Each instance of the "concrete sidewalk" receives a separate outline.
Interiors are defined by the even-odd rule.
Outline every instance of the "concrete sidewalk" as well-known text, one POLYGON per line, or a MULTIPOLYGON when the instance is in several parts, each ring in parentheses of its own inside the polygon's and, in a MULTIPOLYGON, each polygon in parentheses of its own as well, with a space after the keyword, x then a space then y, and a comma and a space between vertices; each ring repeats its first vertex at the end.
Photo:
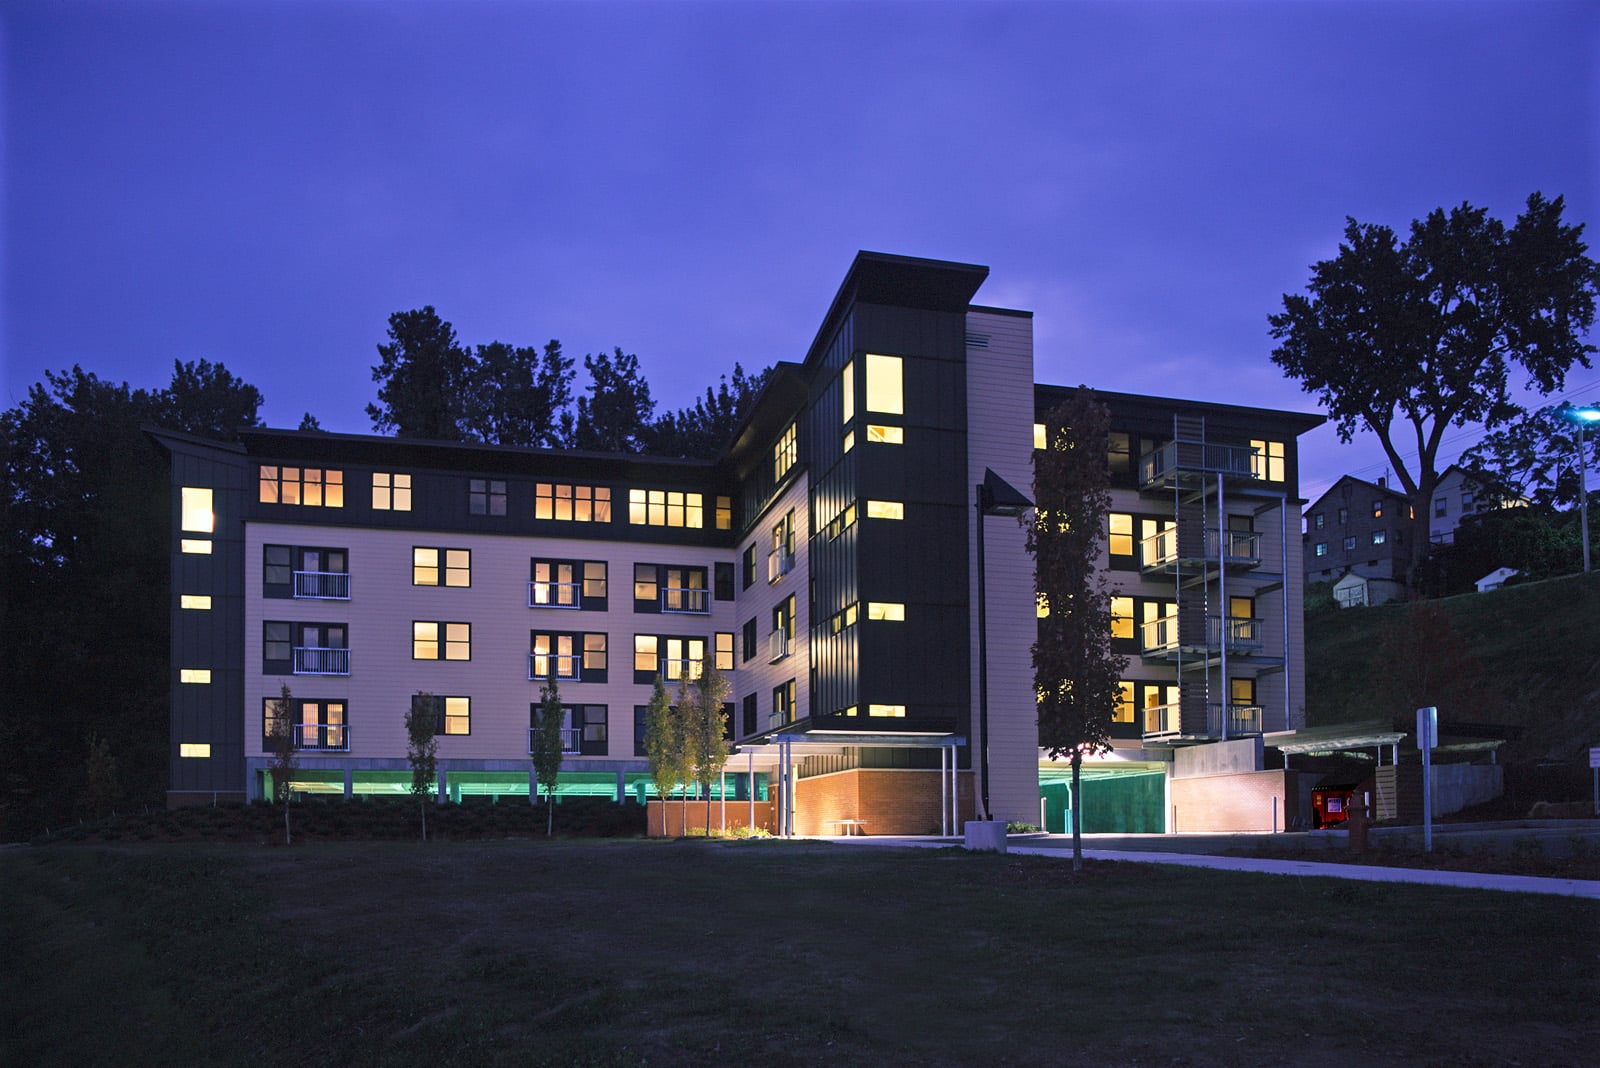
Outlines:
MULTIPOLYGON (((1088 859, 1166 864, 1262 874, 1339 878, 1362 881, 1411 883, 1521 893, 1534 893, 1579 897, 1600 900, 1600 881, 1550 878, 1295 860, 1285 860, 1159 851, 1147 847, 1131 849, 1084 848, 1084 856, 1088 859)), ((1007 853, 1070 859, 1072 846, 1070 836, 1019 836, 1008 840, 1007 853)), ((962 846, 961 839, 930 837, 877 837, 856 836, 824 839, 842 843, 872 847, 945 848, 962 846)))

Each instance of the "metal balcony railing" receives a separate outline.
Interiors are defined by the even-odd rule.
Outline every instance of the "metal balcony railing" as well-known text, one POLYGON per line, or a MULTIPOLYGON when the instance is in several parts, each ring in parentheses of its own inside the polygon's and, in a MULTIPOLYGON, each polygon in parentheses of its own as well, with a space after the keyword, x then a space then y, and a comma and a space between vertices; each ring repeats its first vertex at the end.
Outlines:
POLYGON ((768 717, 768 729, 777 729, 787 725, 794 721, 790 712, 779 710, 773 710, 768 717))
POLYGON ((692 659, 673 659, 661 658, 659 662, 661 671, 667 681, 687 680, 692 682, 701 678, 703 671, 703 661, 692 659))
POLYGON ((1207 648, 1217 649, 1224 644, 1224 636, 1228 651, 1244 653, 1259 652, 1263 646, 1263 621, 1257 618, 1231 617, 1224 618, 1212 616, 1207 619, 1207 648))
POLYGON ((1166 653, 1178 648, 1179 644, 1178 618, 1174 616, 1165 616, 1140 624, 1141 653, 1148 655, 1166 653))
POLYGON ((1227 736, 1232 737, 1262 734, 1267 727, 1265 710, 1257 705, 1230 704, 1226 706, 1210 703, 1207 707, 1207 720, 1208 736, 1221 738, 1223 731, 1223 716, 1227 717, 1227 736))
POLYGON ((577 680, 580 675, 581 654, 530 653, 528 660, 528 680, 545 680, 551 678, 553 672, 555 678, 577 680))
POLYGON ((1180 706, 1176 703, 1159 705, 1149 705, 1142 710, 1144 716, 1143 733, 1146 739, 1157 739, 1175 736, 1179 733, 1180 715, 1180 706))
MULTIPOLYGON (((581 728, 571 728, 563 727, 561 732, 562 736, 562 753, 567 754, 579 754, 581 746, 581 728)), ((534 750, 534 737, 538 727, 529 727, 528 732, 528 754, 532 754, 534 750)))
POLYGON ((293 597, 297 599, 315 599, 350 600, 349 573, 343 573, 312 571, 294 571, 293 576, 293 597))
POLYGON ((1255 564, 1260 562, 1260 533, 1251 531, 1237 530, 1228 530, 1221 533, 1209 529, 1205 535, 1206 554, 1209 559, 1221 558, 1224 563, 1255 564))
POLYGON ((1145 455, 1140 459, 1140 483, 1146 487, 1159 483, 1178 472, 1215 473, 1249 479, 1258 479, 1255 460, 1256 450, 1248 446, 1227 445, 1190 441, 1173 441, 1145 455))
POLYGON ((348 726, 341 724, 293 724, 293 747, 297 750, 348 752, 350 747, 348 726))
POLYGON ((349 676, 349 652, 348 648, 295 647, 293 651, 293 674, 300 675, 349 676))
POLYGON ((789 638, 786 632, 779 630, 771 632, 769 636, 769 663, 775 663, 790 655, 789 638))
POLYGON ((577 609, 581 608, 581 582, 529 581, 528 586, 528 608, 550 608, 577 609))
POLYGON ((661 612, 669 614, 707 614, 709 610, 708 590, 701 588, 665 587, 660 590, 661 612))
POLYGON ((1178 561, 1178 541, 1176 528, 1172 527, 1158 532, 1142 539, 1140 543, 1140 567, 1146 570, 1167 566, 1178 561))
POLYGON ((775 549, 768 553, 768 583, 773 584, 792 571, 794 566, 794 553, 785 549, 775 549))

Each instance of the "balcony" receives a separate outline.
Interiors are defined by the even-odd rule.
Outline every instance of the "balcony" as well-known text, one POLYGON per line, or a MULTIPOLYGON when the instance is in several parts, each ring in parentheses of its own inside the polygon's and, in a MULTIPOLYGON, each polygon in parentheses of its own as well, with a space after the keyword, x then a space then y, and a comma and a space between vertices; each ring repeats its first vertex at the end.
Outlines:
MULTIPOLYGON (((567 755, 579 755, 582 729, 563 727, 561 732, 562 740, 562 754, 567 755)), ((534 751, 534 739, 538 727, 529 727, 528 732, 528 752, 531 757, 534 751)))
POLYGON ((775 730, 793 723, 793 716, 787 711, 781 710, 773 710, 768 717, 768 730, 775 730))
POLYGON ((293 747, 298 751, 349 752, 349 728, 342 724, 293 724, 293 747))
POLYGON ((1226 648, 1229 653, 1244 655, 1259 653, 1263 647, 1263 620, 1255 618, 1211 616, 1207 621, 1207 646, 1211 649, 1226 648))
POLYGON ((768 559, 767 580, 769 584, 774 584, 793 570, 795 561, 793 552, 785 549, 773 549, 769 554, 768 559))
POLYGON ((1177 616, 1171 615, 1148 621, 1140 625, 1140 645, 1141 655, 1147 657, 1166 657, 1179 650, 1179 629, 1177 616))
POLYGON ((346 676, 350 674, 349 665, 349 652, 348 648, 295 647, 293 651, 293 674, 298 675, 331 676, 346 676))
POLYGON ((660 590, 661 613, 666 614, 698 614, 703 615, 709 613, 709 602, 708 591, 701 588, 665 587, 660 590))
POLYGON ((1177 737, 1180 732, 1180 706, 1176 703, 1146 706, 1142 711, 1144 715, 1143 736, 1146 741, 1156 741, 1177 737))
POLYGON ((1203 564, 1215 565, 1219 563, 1228 568, 1237 570, 1257 567, 1260 563, 1260 533, 1233 529, 1222 532, 1209 529, 1203 533, 1203 559, 1184 559, 1179 555, 1177 527, 1171 527, 1141 540, 1139 561, 1142 572, 1198 572, 1203 564))
POLYGON ((779 630, 771 632, 769 636, 769 663, 777 663, 790 655, 790 644, 789 637, 786 632, 779 630))
POLYGON ((1262 706, 1237 704, 1208 704, 1207 709, 1207 726, 1209 737, 1220 738, 1223 734, 1223 718, 1226 711, 1226 733, 1229 738, 1261 734, 1284 729, 1281 713, 1269 715, 1262 706))
POLYGON ((581 582, 528 581, 528 608, 581 609, 581 582))
POLYGON ((1195 475, 1221 475, 1237 480, 1255 481, 1258 477, 1256 470, 1256 450, 1250 447, 1181 440, 1169 443, 1141 457, 1139 464, 1140 489, 1155 489, 1193 480, 1195 475))
POLYGON ((299 599, 350 600, 349 574, 340 572, 296 571, 293 574, 293 598, 299 599))
POLYGON ((667 681, 672 682, 686 680, 692 682, 700 679, 703 673, 703 660, 687 659, 670 659, 663 657, 659 661, 659 669, 667 681))
POLYGON ((533 681, 544 681, 554 677, 560 680, 577 681, 580 676, 581 654, 530 653, 528 659, 528 680, 533 681))

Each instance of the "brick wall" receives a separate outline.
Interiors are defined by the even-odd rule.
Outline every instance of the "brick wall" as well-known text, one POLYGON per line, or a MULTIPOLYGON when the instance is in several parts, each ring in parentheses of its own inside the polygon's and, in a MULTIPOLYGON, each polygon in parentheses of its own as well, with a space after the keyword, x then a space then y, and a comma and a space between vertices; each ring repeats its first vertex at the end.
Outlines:
POLYGON ((1298 796, 1294 770, 1271 770, 1267 771, 1170 780, 1173 830, 1179 832, 1272 831, 1276 817, 1276 829, 1282 831, 1297 816, 1298 796))
MULTIPOLYGON (((675 800, 664 803, 657 800, 649 801, 647 807, 648 835, 654 836, 684 837, 686 821, 689 834, 702 835, 706 832, 706 801, 692 799, 687 802, 686 811, 683 803, 675 800)), ((716 832, 725 828, 729 833, 749 825, 750 801, 728 799, 725 809, 719 801, 713 799, 710 806, 711 831, 716 832)), ((756 800, 754 804, 755 827, 776 835, 775 801, 756 800)))
MULTIPOLYGON (((865 821, 861 831, 870 835, 938 833, 940 827, 941 773, 938 769, 856 769, 798 780, 796 786, 795 834, 800 835, 834 835, 842 832, 837 824, 829 825, 829 820, 854 819, 865 821)), ((972 773, 958 773, 959 820, 973 818, 972 773)))

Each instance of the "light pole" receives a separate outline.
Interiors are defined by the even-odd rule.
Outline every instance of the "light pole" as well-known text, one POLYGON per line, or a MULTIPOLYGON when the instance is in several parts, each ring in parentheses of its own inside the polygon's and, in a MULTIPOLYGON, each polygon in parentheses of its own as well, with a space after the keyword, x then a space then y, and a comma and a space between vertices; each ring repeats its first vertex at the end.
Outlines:
POLYGON ((990 819, 988 756, 989 749, 987 679, 986 586, 984 540, 985 517, 993 515, 1017 517, 1033 506, 1033 502, 986 467, 983 481, 976 485, 977 531, 976 536, 978 579, 979 733, 982 739, 980 757, 981 817, 986 821, 990 819))
POLYGON ((1587 511, 1587 461, 1584 438, 1584 430, 1590 424, 1600 421, 1600 406, 1575 406, 1565 402, 1555 410, 1557 415, 1578 427, 1578 451, 1580 463, 1580 491, 1579 496, 1580 520, 1583 560, 1583 570, 1586 574, 1591 570, 1590 545, 1587 511))

